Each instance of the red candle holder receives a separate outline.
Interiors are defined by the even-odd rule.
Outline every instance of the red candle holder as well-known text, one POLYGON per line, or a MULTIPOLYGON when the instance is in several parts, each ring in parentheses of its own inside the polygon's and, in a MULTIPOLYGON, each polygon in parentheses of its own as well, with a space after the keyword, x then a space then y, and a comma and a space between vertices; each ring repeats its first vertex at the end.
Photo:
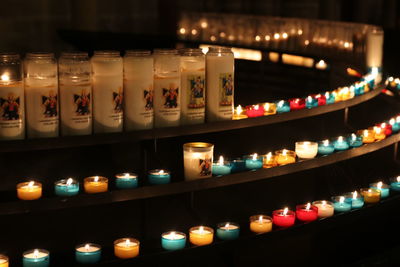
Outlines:
POLYGON ((326 105, 326 96, 322 94, 318 94, 316 95, 312 95, 312 97, 316 98, 318 101, 318 106, 326 105))
POLYGON ((293 99, 289 99, 290 109, 293 110, 300 110, 305 108, 306 106, 305 99, 299 98, 291 98, 293 99))
POLYGON ((381 124, 376 124, 376 126, 380 127, 383 131, 383 132, 386 136, 390 136, 392 133, 392 125, 389 123, 379 123, 381 124))
POLYGON ((264 109, 262 105, 248 105, 250 106, 246 106, 246 114, 249 118, 253 117, 257 117, 264 116, 264 109))
POLYGON ((295 212, 292 211, 287 209, 281 209, 273 211, 273 223, 277 226, 286 228, 294 225, 295 221, 295 216, 296 218, 295 212))
POLYGON ((318 219, 318 208, 315 206, 308 203, 309 204, 297 205, 296 208, 296 216, 298 220, 305 222, 310 222, 318 219))

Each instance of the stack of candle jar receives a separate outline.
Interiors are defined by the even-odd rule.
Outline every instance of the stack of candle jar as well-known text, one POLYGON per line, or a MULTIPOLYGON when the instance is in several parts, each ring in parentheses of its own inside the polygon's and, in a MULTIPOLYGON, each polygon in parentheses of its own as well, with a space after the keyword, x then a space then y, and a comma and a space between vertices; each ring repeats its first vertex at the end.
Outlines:
MULTIPOLYGON (((320 200, 311 202, 304 204, 297 205, 294 212, 287 207, 273 211, 271 217, 264 214, 250 215, 248 227, 252 233, 261 234, 271 232, 273 228, 284 229, 295 225, 296 221, 300 223, 307 223, 332 216, 336 213, 341 213, 361 208, 366 204, 373 204, 377 203, 382 199, 389 197, 391 191, 400 192, 400 176, 390 179, 390 185, 380 181, 375 183, 371 183, 368 188, 362 188, 358 191, 349 192, 342 195, 332 197, 331 201, 327 200, 320 200)), ((92 264, 101 261, 102 248, 100 244, 88 243, 76 246, 75 251, 75 258, 78 263, 83 264, 92 264)), ((140 241, 134 238, 128 237, 114 240, 114 254, 117 258, 126 259, 137 257, 139 255, 140 241)), ((192 227, 188 230, 189 234, 189 242, 194 246, 201 246, 208 245, 214 242, 214 228, 202 225, 192 227)), ((161 234, 161 247, 166 250, 171 251, 186 248, 187 236, 184 232, 174 230, 170 230, 161 234)), ((49 266, 50 258, 50 252, 44 249, 34 249, 23 252, 23 266, 49 266)), ((240 235, 240 224, 228 221, 217 224, 215 234, 218 239, 224 241, 228 241, 238 239, 240 235)), ((9 260, 7 256, 0 254, 0 266, 8 266, 9 260)))
POLYGON ((60 135, 87 135, 93 133, 105 133, 138 130, 172 126, 204 123, 207 114, 207 121, 231 120, 234 97, 234 57, 230 48, 220 47, 211 47, 205 57, 201 49, 155 49, 153 55, 148 51, 127 51, 122 59, 119 51, 95 51, 91 60, 86 52, 62 53, 57 63, 54 53, 28 53, 23 63, 18 54, 9 53, 0 55, 0 117, 0 139, 23 139, 25 135, 25 124, 28 138, 55 137, 60 135))

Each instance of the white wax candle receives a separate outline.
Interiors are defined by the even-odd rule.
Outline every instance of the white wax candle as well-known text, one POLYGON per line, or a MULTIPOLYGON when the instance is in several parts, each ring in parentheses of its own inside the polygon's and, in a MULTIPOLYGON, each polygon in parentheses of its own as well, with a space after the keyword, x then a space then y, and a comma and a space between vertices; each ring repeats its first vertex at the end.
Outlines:
POLYGON ((25 135, 25 104, 24 87, 23 82, 19 82, 12 84, 5 84, 0 81, 0 99, 3 101, 0 105, 0 115, 2 119, 0 121, 0 139, 5 139, 9 140, 14 139, 23 139, 25 135))
POLYGON ((209 178, 213 175, 211 171, 213 159, 213 146, 202 147, 184 148, 184 172, 186 180, 192 180, 205 178, 209 178))
POLYGON ((163 234, 162 236, 163 238, 171 240, 177 240, 185 238, 186 237, 182 234, 174 232, 169 232, 171 233, 163 234))
MULTIPOLYGON (((367 34, 366 56, 366 63, 367 67, 371 68, 374 67, 378 67, 378 68, 382 66, 383 51, 383 47, 384 35, 383 31, 378 29, 372 29, 374 30, 370 30, 367 34)), ((377 75, 379 76, 375 79, 378 84, 382 79, 381 75, 377 75)))
POLYGON ((48 256, 48 253, 43 252, 43 251, 36 250, 30 253, 24 254, 24 257, 27 258, 33 258, 31 259, 38 258, 42 258, 48 256))
POLYGON ((226 225, 219 227, 220 229, 225 230, 234 230, 240 228, 236 225, 228 224, 224 224, 226 225))
POLYGON ((96 246, 92 246, 88 244, 84 245, 75 249, 80 252, 95 252, 99 250, 100 250, 100 248, 96 246))
POLYGON ((333 216, 334 212, 334 207, 332 203, 327 201, 316 201, 312 204, 318 208, 318 217, 320 218, 324 218, 328 217, 333 216))
POLYGON ((313 158, 317 155, 318 151, 318 143, 314 142, 305 141, 303 142, 296 142, 295 146, 295 150, 296 154, 299 158, 308 159, 313 158))

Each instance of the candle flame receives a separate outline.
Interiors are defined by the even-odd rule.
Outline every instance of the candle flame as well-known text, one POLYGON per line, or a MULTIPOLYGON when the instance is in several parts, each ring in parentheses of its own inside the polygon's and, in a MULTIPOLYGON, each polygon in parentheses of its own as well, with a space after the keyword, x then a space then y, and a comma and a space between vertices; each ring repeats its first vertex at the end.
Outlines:
POLYGON ((400 182, 400 176, 399 176, 396 178, 397 182, 400 182))
POLYGON ((383 184, 381 181, 377 183, 377 188, 380 189, 382 188, 383 184))
POLYGON ((33 187, 35 182, 34 181, 30 181, 28 184, 28 187, 33 187))
POLYGON ((325 95, 326 98, 329 98, 330 97, 330 93, 328 92, 326 92, 325 95))
POLYGON ((395 119, 393 118, 392 117, 389 121, 390 124, 393 125, 395 124, 395 119))
POLYGON ((130 173, 124 173, 123 176, 124 174, 124 178, 129 178, 130 177, 130 173))
POLYGON ((356 199, 358 194, 357 191, 354 191, 353 194, 353 199, 356 199))
POLYGON ((284 102, 284 100, 280 100, 278 103, 278 106, 281 107, 283 106, 284 102))
POLYGON ((382 130, 380 127, 376 127, 375 125, 374 130, 376 134, 380 134, 382 130))
POLYGON ((259 223, 262 223, 263 221, 263 216, 261 214, 259 217, 259 223))
POLYGON ((243 111, 242 107, 240 106, 242 105, 238 105, 236 109, 236 113, 237 115, 241 115, 243 111))
POLYGON ((306 210, 310 210, 311 206, 311 203, 307 203, 306 208, 306 210))
POLYGON ((310 96, 308 96, 307 99, 308 102, 312 102, 312 97, 310 96))
POLYGON ((255 160, 253 161, 257 160, 258 154, 256 153, 255 152, 252 156, 252 160, 255 160))
POLYGON ((400 123, 400 116, 397 116, 396 118, 396 122, 399 123, 400 123))
POLYGON ((266 158, 267 156, 267 161, 271 160, 272 156, 272 152, 268 152, 270 153, 267 153, 266 158))
POLYGON ((285 156, 287 155, 287 151, 289 150, 283 149, 282 151, 282 155, 285 156))
POLYGON ((174 240, 175 238, 176 240, 176 235, 175 231, 172 231, 170 234, 170 239, 174 240))
POLYGON ((282 214, 284 216, 286 216, 288 212, 288 208, 286 207, 285 207, 282 214))
POLYGON ((254 104, 253 109, 258 110, 259 109, 259 105, 257 105, 259 104, 255 105, 254 104))
POLYGON ((202 234, 204 233, 204 228, 205 227, 201 226, 199 228, 199 233, 202 234))
POLYGON ((368 193, 371 193, 373 191, 370 189, 368 189, 368 193))
POLYGON ((343 142, 343 136, 339 136, 338 138, 338 142, 343 142))
POLYGON ((161 170, 160 169, 159 174, 164 174, 164 170, 161 170))
POLYGON ((90 249, 90 244, 86 244, 84 248, 85 248, 86 251, 89 251, 90 249))
POLYGON ((340 203, 344 203, 345 198, 342 196, 340 196, 339 201, 340 203))
POLYGON ((326 146, 330 145, 329 144, 329 140, 327 139, 323 141, 323 145, 326 146))
POLYGON ((223 166, 224 164, 224 160, 223 156, 220 156, 219 158, 218 165, 223 166))
POLYGON ((380 127, 382 128, 386 128, 386 123, 381 123, 380 127))
POLYGON ((352 140, 353 141, 355 141, 357 136, 353 133, 351 134, 352 140))
POLYGON ((98 182, 99 180, 99 176, 95 176, 94 178, 94 182, 98 182))
POLYGON ((129 239, 126 239, 125 244, 126 247, 129 247, 131 242, 130 241, 129 239))
POLYGON ((230 225, 228 221, 225 225, 225 228, 229 228, 230 225))
POLYGON ((9 74, 7 73, 5 73, 1 75, 1 80, 4 81, 8 82, 10 79, 9 74))
POLYGON ((36 258, 38 258, 39 254, 39 250, 37 249, 35 249, 33 253, 33 256, 36 258))
POLYGON ((266 110, 270 110, 269 109, 270 104, 269 103, 265 103, 264 105, 264 109, 266 110))
POLYGON ((66 185, 69 186, 73 183, 73 179, 72 178, 68 178, 66 182, 66 185))
POLYGON ((368 137, 369 133, 368 130, 364 130, 363 133, 364 137, 368 137))
POLYGON ((322 202, 322 206, 325 206, 327 203, 327 201, 323 200, 322 202))
POLYGON ((311 143, 308 141, 304 141, 306 142, 303 142, 304 147, 305 146, 309 146, 311 143))

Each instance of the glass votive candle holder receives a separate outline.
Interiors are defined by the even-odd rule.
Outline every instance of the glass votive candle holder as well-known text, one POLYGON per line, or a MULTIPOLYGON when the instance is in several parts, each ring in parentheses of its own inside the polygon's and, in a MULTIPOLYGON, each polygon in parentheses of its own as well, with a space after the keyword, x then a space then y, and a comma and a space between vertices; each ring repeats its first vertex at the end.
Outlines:
POLYGON ((318 107, 318 100, 312 96, 308 96, 305 100, 306 106, 306 108, 310 109, 313 108, 318 107))
POLYGON ((114 255, 118 258, 123 259, 127 259, 137 257, 139 254, 140 243, 137 239, 133 238, 121 238, 114 241, 114 255))
POLYGON ((263 167, 263 157, 259 155, 256 153, 253 154, 244 156, 246 169, 250 170, 254 170, 259 169, 263 167))
POLYGON ((351 192, 344 194, 345 198, 345 202, 349 203, 350 204, 352 209, 358 209, 364 206, 364 199, 362 195, 359 192, 355 191, 353 192, 351 192))
POLYGON ((255 117, 259 117, 264 115, 264 107, 258 104, 256 105, 252 105, 246 106, 246 115, 250 118, 255 117))
POLYGON ((75 251, 75 258, 78 263, 83 264, 93 264, 98 263, 101 259, 101 246, 97 244, 91 243, 85 243, 87 244, 83 244, 76 246, 75 251))
POLYGON ((339 89, 336 89, 331 92, 331 93, 334 97, 335 98, 335 102, 339 102, 342 101, 341 95, 339 91, 339 89))
POLYGON ((326 99, 326 104, 334 104, 335 102, 335 95, 329 92, 326 92, 324 95, 326 99))
POLYGON ((212 174, 218 176, 227 175, 231 173, 232 167, 230 162, 224 160, 223 156, 220 156, 218 161, 213 163, 212 166, 212 174))
POLYGON ((335 150, 333 143, 331 142, 327 139, 328 140, 320 141, 318 144, 318 154, 324 156, 324 155, 328 155, 332 154, 335 150))
POLYGON ((377 203, 380 201, 381 196, 381 191, 377 189, 367 188, 364 188, 360 189, 360 191, 361 194, 364 198, 364 202, 368 204, 372 204, 377 203))
POLYGON ((126 189, 137 188, 138 186, 138 175, 134 173, 127 172, 125 173, 116 174, 115 177, 115 184, 116 188, 121 189, 126 189))
POLYGON ((217 226, 216 234, 219 239, 224 240, 234 240, 239 238, 240 231, 240 227, 239 224, 232 222, 222 222, 224 223, 219 223, 217 226))
POLYGON ((214 232, 213 228, 205 226, 194 226, 196 227, 191 227, 189 230, 189 239, 190 243, 197 246, 201 246, 210 244, 213 242, 214 232))
POLYGON ((232 117, 233 120, 239 120, 248 118, 248 116, 244 114, 245 112, 241 106, 242 105, 238 105, 238 107, 234 109, 232 117))
POLYGON ((400 122, 398 122, 395 118, 391 118, 388 122, 392 127, 392 132, 395 133, 399 132, 400 130, 400 122))
POLYGON ((50 263, 50 252, 44 249, 33 249, 31 250, 25 251, 23 254, 23 267, 48 267, 50 263))
POLYGON ((315 158, 318 152, 318 143, 314 142, 306 141, 302 141, 300 142, 296 142, 295 145, 295 151, 297 156, 301 159, 308 159, 315 158))
POLYGON ((316 98, 318 102, 318 106, 322 106, 327 104, 327 100, 325 95, 323 94, 318 94, 314 96, 312 96, 316 98))
POLYGON ((289 99, 290 109, 291 110, 300 110, 305 108, 306 106, 305 99, 299 98, 291 98, 293 99, 289 99))
POLYGON ((150 170, 148 173, 148 179, 149 183, 153 185, 166 184, 170 183, 171 177, 171 175, 169 171, 164 169, 153 169, 155 170, 150 170))
POLYGON ((296 216, 295 213, 287 208, 283 209, 281 209, 273 211, 273 224, 279 227, 281 227, 285 228, 290 227, 294 225, 296 216))
POLYGON ((378 182, 376 183, 372 183, 370 184, 370 188, 380 190, 380 197, 383 198, 387 198, 390 194, 390 186, 382 182, 378 182))
POLYGON ((357 135, 353 133, 349 136, 348 135, 347 141, 349 145, 349 146, 353 148, 362 146, 363 142, 363 139, 361 135, 357 135))
POLYGON ((334 215, 334 206, 332 202, 324 200, 318 200, 320 201, 316 201, 312 202, 312 205, 317 207, 318 209, 318 217, 321 218, 325 218, 330 217, 334 215))
POLYGON ((392 125, 389 123, 384 123, 386 122, 375 125, 379 127, 380 127, 385 135, 385 136, 389 136, 391 135, 393 131, 392 130, 392 125))
POLYGON ((263 103, 262 106, 263 104, 264 112, 264 116, 273 115, 277 113, 277 107, 275 103, 263 103))
POLYGON ((41 198, 42 194, 42 185, 40 182, 32 181, 27 182, 18 183, 17 186, 17 197, 22 200, 35 200, 41 198))
POLYGON ((285 149, 281 150, 275 151, 276 160, 278 165, 285 165, 289 164, 297 162, 296 161, 296 155, 295 151, 287 150, 288 149, 285 149))
POLYGON ((58 181, 55 182, 55 194, 58 196, 67 197, 77 195, 79 192, 79 182, 76 180, 72 178, 67 178, 69 179, 62 179, 58 181))
POLYGON ((351 210, 351 204, 345 201, 345 196, 334 196, 336 197, 332 197, 332 201, 334 205, 334 208, 335 212, 341 213, 342 212, 346 212, 351 210))
POLYGON ((213 144, 202 142, 192 142, 190 143, 185 143, 183 146, 184 170, 185 180, 194 180, 199 179, 208 178, 212 177, 212 167, 214 146, 213 144))
POLYGON ((186 244, 186 234, 182 232, 174 231, 170 231, 163 233, 161 237, 161 244, 164 249, 169 251, 178 250, 185 248, 186 244))
POLYGON ((281 101, 276 102, 276 112, 279 113, 283 113, 290 112, 290 106, 289 102, 284 100, 279 100, 281 101))
POLYGON ((246 170, 245 160, 241 158, 236 158, 231 161, 231 167, 232 165, 231 172, 233 173, 242 172, 246 170))
POLYGON ((310 204, 312 203, 306 203, 308 204, 297 205, 296 208, 296 216, 298 220, 305 222, 309 222, 317 220, 318 216, 318 207, 310 204))
POLYGON ((347 141, 343 136, 339 136, 333 143, 334 149, 337 151, 341 151, 349 149, 350 146, 349 145, 347 141))
POLYGON ((362 136, 362 140, 364 144, 372 143, 375 142, 375 134, 373 130, 365 129, 363 130, 357 131, 357 135, 361 135, 362 136))
POLYGON ((263 156, 263 168, 270 168, 278 166, 277 159, 277 157, 270 152, 263 156))
POLYGON ((391 179, 391 181, 390 185, 392 190, 396 191, 400 191, 400 176, 398 176, 396 177, 391 179))
POLYGON ((0 267, 9 267, 9 259, 6 255, 0 254, 0 267))
POLYGON ((354 88, 354 92, 356 96, 362 95, 364 94, 364 90, 365 84, 361 82, 358 82, 358 80, 355 84, 354 88))
POLYGON ((271 232, 272 230, 272 218, 269 216, 261 214, 257 214, 259 215, 254 215, 250 217, 250 230, 255 233, 264 233, 271 232))
POLYGON ((386 137, 386 136, 383 129, 381 127, 375 126, 373 127, 372 128, 372 129, 374 133, 375 142, 376 141, 380 141, 385 139, 386 137))
POLYGON ((84 188, 85 192, 89 194, 107 192, 108 190, 108 178, 100 176, 92 176, 90 177, 84 178, 84 188))

